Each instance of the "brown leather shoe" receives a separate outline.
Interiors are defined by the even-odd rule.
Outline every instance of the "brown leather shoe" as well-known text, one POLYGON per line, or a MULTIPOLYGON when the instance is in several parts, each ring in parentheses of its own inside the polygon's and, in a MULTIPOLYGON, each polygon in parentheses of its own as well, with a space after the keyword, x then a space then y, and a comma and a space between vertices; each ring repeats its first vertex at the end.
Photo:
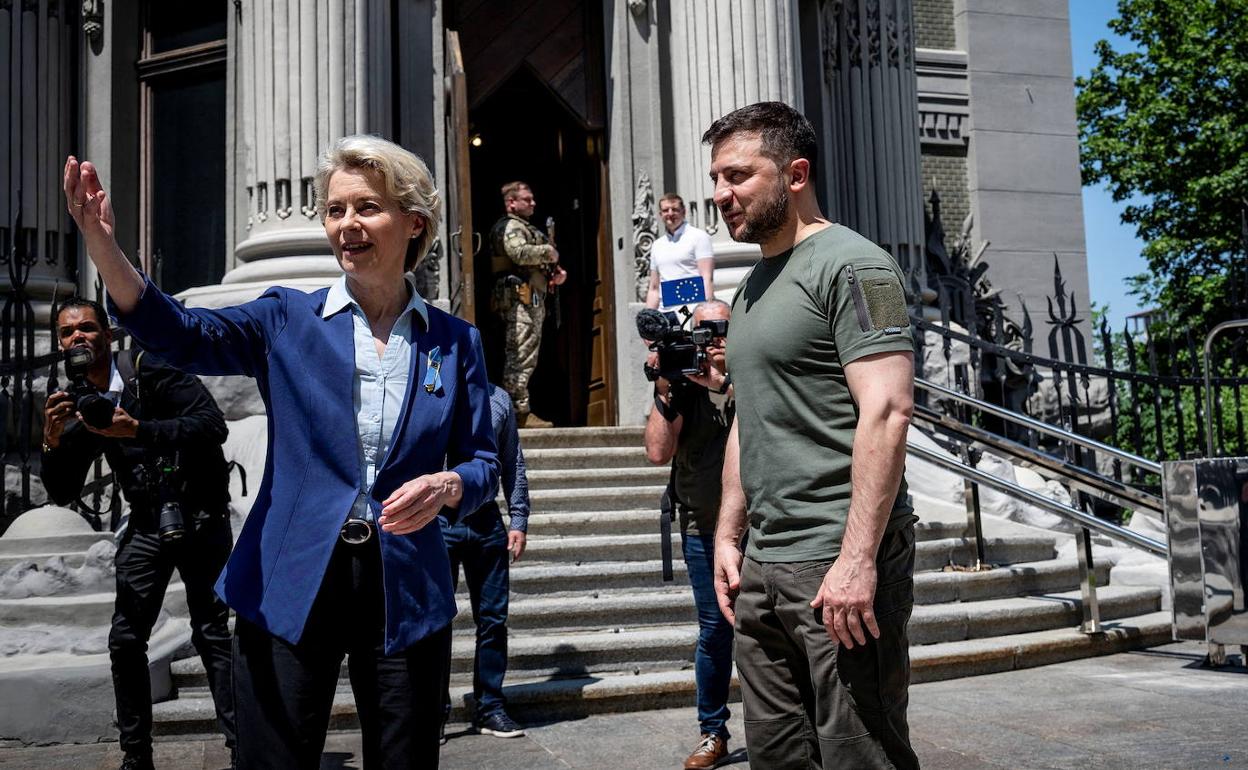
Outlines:
POLYGON ((519 428, 554 428, 553 423, 542 419, 531 413, 521 413, 517 415, 517 423, 519 428))
POLYGON ((684 766, 685 770, 702 770, 715 767, 727 757, 728 753, 726 741, 721 735, 703 734, 698 745, 690 756, 686 760, 684 766))

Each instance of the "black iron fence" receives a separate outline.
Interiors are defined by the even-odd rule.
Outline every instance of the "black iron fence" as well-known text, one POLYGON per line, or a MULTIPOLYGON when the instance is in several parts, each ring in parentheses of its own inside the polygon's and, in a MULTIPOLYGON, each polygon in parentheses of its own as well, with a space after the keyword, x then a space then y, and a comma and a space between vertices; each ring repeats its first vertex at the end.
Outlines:
MULTIPOLYGON (((1047 335, 1037 341, 1029 309, 1019 297, 1016 319, 999 292, 989 282, 982 250, 972 254, 968 225, 947 252, 938 196, 933 192, 928 223, 928 292, 916 288, 912 318, 916 331, 917 365, 939 372, 944 385, 1158 462, 1204 455, 1206 444, 1205 386, 1201 373, 1203 334, 1150 327, 1143 332, 1112 333, 1103 317, 1095 332, 1066 286, 1055 254, 1054 293, 1047 300, 1047 335), (1096 335, 1094 351, 1084 330, 1096 335), (930 367, 933 358, 944 366, 930 367)), ((1248 334, 1232 334, 1214 344, 1212 360, 1213 445, 1218 456, 1248 452, 1248 360, 1245 356, 1248 334)), ((1248 317, 1248 290, 1227 298, 1233 311, 1248 317)), ((1248 266, 1237 266, 1230 284, 1248 283, 1248 266)), ((1085 464, 1078 448, 1054 447, 1080 464, 1085 464)), ((1157 484, 1133 469, 1128 481, 1145 486, 1157 484)), ((1035 446, 1036 436, 1010 435, 1035 446)), ((1114 464, 1112 475, 1123 481, 1121 468, 1114 464)), ((1019 429, 1000 426, 1004 436, 1019 429)))

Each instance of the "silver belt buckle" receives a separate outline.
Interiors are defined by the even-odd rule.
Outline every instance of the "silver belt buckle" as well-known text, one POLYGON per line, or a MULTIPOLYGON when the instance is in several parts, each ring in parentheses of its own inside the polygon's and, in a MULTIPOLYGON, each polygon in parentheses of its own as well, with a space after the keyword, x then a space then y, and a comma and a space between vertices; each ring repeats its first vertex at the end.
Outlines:
POLYGON ((359 545, 367 542, 371 539, 373 532, 373 527, 372 523, 365 520, 352 518, 345 522, 340 531, 340 538, 345 542, 352 545, 359 545))

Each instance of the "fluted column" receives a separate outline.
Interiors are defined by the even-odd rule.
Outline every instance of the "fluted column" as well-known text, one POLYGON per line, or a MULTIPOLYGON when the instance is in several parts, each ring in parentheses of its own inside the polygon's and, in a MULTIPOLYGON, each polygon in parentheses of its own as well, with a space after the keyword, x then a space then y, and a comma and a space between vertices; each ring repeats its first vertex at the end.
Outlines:
POLYGON ((830 149, 823 167, 827 176, 828 214, 889 250, 903 267, 918 277, 922 275, 924 234, 912 4, 910 0, 821 0, 819 36, 824 67, 822 88, 824 145, 830 149))
POLYGON ((223 283, 300 279, 315 282, 338 274, 316 210, 312 182, 318 155, 340 136, 373 130, 387 135, 389 126, 370 124, 370 100, 368 52, 375 39, 376 19, 370 19, 368 0, 260 0, 242 4, 234 57, 238 71, 235 104, 239 166, 232 177, 232 186, 242 189, 230 199, 238 202, 235 255, 238 265, 223 279, 223 283))
POLYGON ((19 284, 25 280, 25 290, 37 300, 49 300, 58 281, 64 293, 72 292, 77 258, 72 247, 72 229, 65 210, 60 171, 71 144, 77 36, 74 24, 78 14, 69 0, 0 0, 0 264, 0 289, 11 290, 8 266, 14 261, 19 284))
POLYGON ((687 201, 690 221, 715 233, 719 217, 711 201, 713 187, 707 178, 708 153, 701 143, 701 135, 717 117, 757 101, 775 100, 797 105, 793 8, 789 2, 770 0, 692 0, 671 3, 670 65, 673 121, 672 149, 675 175, 666 182, 687 201))

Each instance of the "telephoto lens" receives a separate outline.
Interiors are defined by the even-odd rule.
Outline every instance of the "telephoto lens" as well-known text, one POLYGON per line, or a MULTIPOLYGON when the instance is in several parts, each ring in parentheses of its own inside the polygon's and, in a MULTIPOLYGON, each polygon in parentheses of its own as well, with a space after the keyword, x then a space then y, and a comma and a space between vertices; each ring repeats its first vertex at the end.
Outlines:
POLYGON ((87 379, 87 374, 94 361, 94 354, 90 347, 83 345, 72 347, 65 351, 64 357, 66 374, 70 382, 68 391, 73 400, 75 409, 87 425, 99 429, 107 428, 113 423, 114 403, 99 393, 87 379))

